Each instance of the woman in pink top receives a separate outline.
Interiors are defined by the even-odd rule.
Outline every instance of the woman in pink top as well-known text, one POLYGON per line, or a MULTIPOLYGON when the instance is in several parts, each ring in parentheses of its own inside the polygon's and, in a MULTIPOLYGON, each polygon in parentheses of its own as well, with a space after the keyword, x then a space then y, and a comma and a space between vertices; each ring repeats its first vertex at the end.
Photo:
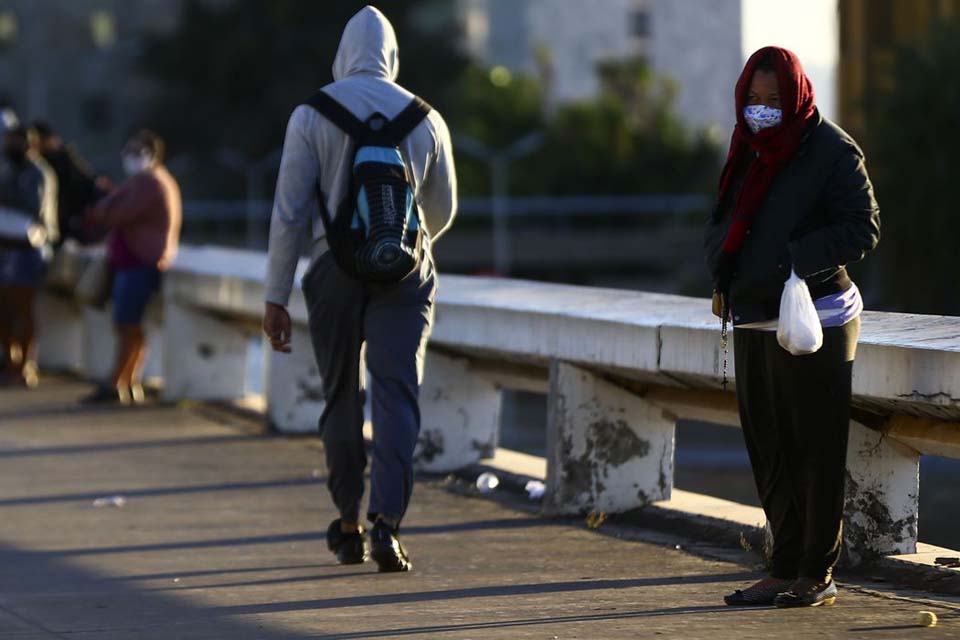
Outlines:
POLYGON ((161 275, 170 265, 175 257, 178 246, 182 215, 180 191, 176 181, 163 164, 165 144, 160 137, 150 131, 140 131, 128 142, 123 153, 123 166, 130 179, 92 208, 89 214, 90 223, 107 227, 111 231, 107 242, 108 254, 114 274, 112 292, 113 316, 118 342, 116 365, 109 385, 102 386, 84 400, 89 403, 141 403, 144 397, 140 377, 146 354, 143 318, 151 298, 159 290, 161 275))

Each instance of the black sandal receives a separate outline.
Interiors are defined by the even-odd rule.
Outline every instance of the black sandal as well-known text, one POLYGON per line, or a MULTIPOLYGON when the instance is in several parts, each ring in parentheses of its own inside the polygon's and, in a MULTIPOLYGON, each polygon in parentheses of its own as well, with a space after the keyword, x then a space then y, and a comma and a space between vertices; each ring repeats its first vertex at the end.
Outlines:
POLYGON ((835 583, 832 579, 825 583, 808 578, 802 578, 797 580, 788 591, 780 594, 775 599, 775 605, 780 608, 814 607, 821 606, 831 606, 835 603, 838 591, 835 583))
POLYGON ((765 578, 742 590, 737 590, 725 596, 723 601, 729 606, 768 606, 773 605, 777 596, 790 588, 792 581, 788 579, 765 578))

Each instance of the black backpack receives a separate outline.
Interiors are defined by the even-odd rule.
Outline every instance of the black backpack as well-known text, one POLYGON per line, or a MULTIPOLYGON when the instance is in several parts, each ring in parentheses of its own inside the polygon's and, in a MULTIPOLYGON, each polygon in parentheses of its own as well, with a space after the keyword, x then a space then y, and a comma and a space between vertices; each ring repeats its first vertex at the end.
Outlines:
POLYGON ((339 266, 348 274, 360 280, 388 284, 399 282, 420 266, 423 250, 423 231, 408 166, 399 147, 402 142, 430 112, 431 106, 416 96, 407 107, 391 121, 379 113, 374 113, 364 122, 323 91, 319 91, 306 102, 347 135, 354 144, 351 178, 345 197, 338 207, 336 217, 331 219, 322 190, 318 184, 318 201, 330 248, 339 266))

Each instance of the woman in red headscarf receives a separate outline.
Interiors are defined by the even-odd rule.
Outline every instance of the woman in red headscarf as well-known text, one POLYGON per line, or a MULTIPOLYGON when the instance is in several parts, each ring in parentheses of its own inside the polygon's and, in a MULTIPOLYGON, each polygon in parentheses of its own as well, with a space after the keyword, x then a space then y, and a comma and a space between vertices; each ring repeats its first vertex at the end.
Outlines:
POLYGON ((845 469, 850 410, 852 368, 860 329, 861 297, 844 266, 861 259, 879 243, 879 211, 864 164, 863 153, 849 135, 817 112, 812 85, 795 54, 779 47, 767 47, 750 56, 736 86, 736 126, 721 181, 716 207, 705 235, 705 247, 723 321, 734 323, 736 382, 742 426, 761 502, 773 533, 771 576, 725 597, 728 605, 775 604, 782 607, 833 604, 837 594, 831 574, 841 552, 845 469), (813 355, 793 356, 779 345, 776 334, 781 293, 792 271, 806 280, 823 326, 823 346, 813 355))

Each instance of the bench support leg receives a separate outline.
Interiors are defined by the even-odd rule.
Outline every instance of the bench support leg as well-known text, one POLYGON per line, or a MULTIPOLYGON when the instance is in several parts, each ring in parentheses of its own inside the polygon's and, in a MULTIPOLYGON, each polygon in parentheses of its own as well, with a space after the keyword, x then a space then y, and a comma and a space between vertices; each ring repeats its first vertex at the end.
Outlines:
POLYGON ((48 292, 41 292, 37 299, 35 316, 37 320, 37 361, 41 370, 51 370, 75 373, 83 369, 84 355, 84 310, 69 297, 48 292))
POLYGON ((659 409, 637 396, 579 367, 564 362, 554 362, 551 368, 548 406, 547 487, 544 508, 548 513, 561 514, 591 512, 621 512, 642 506, 650 502, 669 499, 672 491, 675 423, 659 409))
POLYGON ((88 379, 100 383, 105 383, 112 375, 115 363, 116 353, 116 336, 111 317, 111 307, 102 310, 86 307, 83 311, 83 372, 88 379))
POLYGON ((498 442, 501 411, 501 391, 496 385, 471 371, 469 361, 428 351, 426 360, 424 381, 420 390, 421 431, 415 455, 416 467, 427 472, 447 472, 468 466, 493 455, 498 442))
POLYGON ((912 449, 858 423, 851 421, 847 463, 845 521, 845 542, 848 560, 855 565, 880 556, 915 553, 918 536, 919 481, 919 453, 912 449))
POLYGON ((317 433, 319 419, 324 407, 320 375, 310 340, 309 332, 304 328, 294 326, 292 338, 293 353, 284 354, 273 351, 268 340, 264 339, 265 373, 264 383, 269 421, 276 430, 283 433, 317 433))
POLYGON ((249 341, 249 333, 234 324, 220 320, 191 308, 179 304, 174 300, 165 300, 163 348, 165 384, 163 397, 168 400, 188 399, 203 400, 227 400, 240 399, 246 395, 246 358, 249 341))

